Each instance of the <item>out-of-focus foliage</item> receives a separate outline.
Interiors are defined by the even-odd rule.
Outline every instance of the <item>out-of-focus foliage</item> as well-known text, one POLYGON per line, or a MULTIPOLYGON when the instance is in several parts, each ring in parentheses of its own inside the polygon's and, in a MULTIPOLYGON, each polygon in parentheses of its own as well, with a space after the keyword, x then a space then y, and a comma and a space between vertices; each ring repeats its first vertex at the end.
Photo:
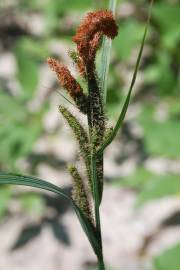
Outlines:
MULTIPOLYGON (((155 156, 162 156, 172 158, 178 158, 180 155, 180 141, 176 139, 176 134, 180 134, 180 126, 178 117, 169 111, 167 119, 163 120, 156 120, 155 114, 157 114, 157 113, 152 105, 148 107, 144 107, 144 108, 139 118, 139 123, 143 126, 144 130, 144 136, 145 146, 149 154, 155 156)), ((171 110, 171 105, 174 109, 176 105, 179 106, 179 102, 175 100, 172 102, 170 101, 168 102, 169 110, 167 111, 171 110)))
POLYGON ((178 197, 180 193, 180 185, 179 176, 173 175, 166 175, 160 176, 154 175, 149 182, 144 185, 142 192, 139 193, 138 200, 138 204, 140 204, 144 203, 149 200, 151 200, 167 196, 177 195, 178 197))
POLYGON ((42 198, 37 194, 27 193, 29 194, 25 193, 20 196, 20 201, 23 208, 30 213, 36 214, 37 216, 40 215, 44 212, 44 202, 42 198))
POLYGON ((154 260, 155 270, 179 270, 180 260, 180 244, 177 245, 172 247, 164 252, 160 255, 155 258, 154 260))
POLYGON ((114 180, 113 184, 119 186, 123 186, 127 188, 132 188, 138 191, 137 204, 137 206, 140 206, 148 201, 155 199, 161 198, 167 196, 179 196, 180 192, 180 185, 179 176, 177 175, 158 175, 147 170, 143 168, 139 168, 132 174, 127 177, 123 178, 119 180, 114 180))
POLYGON ((115 50, 119 59, 124 60, 128 60, 128 59, 131 54, 132 50, 137 44, 139 45, 141 41, 144 28, 144 24, 139 22, 136 20, 132 18, 121 23, 120 24, 120 33, 114 41, 113 44, 115 50))
POLYGON ((11 197, 11 190, 9 188, 5 187, 4 187, 0 189, 0 218, 3 217, 6 212, 6 208, 7 204, 9 201, 11 197))
POLYGON ((10 169, 15 168, 15 162, 20 158, 24 157, 32 151, 32 147, 34 143, 39 136, 42 128, 41 123, 42 112, 31 113, 27 112, 26 107, 26 103, 21 100, 22 95, 21 98, 15 97, 12 100, 12 96, 2 91, 0 93, 0 119, 1 127, 3 127, 0 132, 1 148, 0 155, 0 159, 1 167, 5 169, 10 169))

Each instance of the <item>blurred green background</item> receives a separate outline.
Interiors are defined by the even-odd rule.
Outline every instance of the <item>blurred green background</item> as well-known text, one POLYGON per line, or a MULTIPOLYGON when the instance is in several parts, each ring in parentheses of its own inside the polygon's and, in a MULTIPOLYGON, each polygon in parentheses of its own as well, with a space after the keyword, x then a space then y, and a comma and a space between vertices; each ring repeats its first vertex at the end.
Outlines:
MULTIPOLYGON (((60 139, 63 127, 59 120, 55 103, 67 102, 57 93, 58 86, 55 78, 48 69, 46 62, 46 57, 55 56, 69 66, 68 49, 75 47, 71 40, 76 28, 87 11, 99 8, 107 7, 107 1, 79 0, 18 0, 0 0, 0 170, 17 172, 38 175, 41 164, 45 164, 58 170, 65 170, 68 161, 60 156, 59 160, 51 147, 41 149, 43 138, 48 139, 50 144, 55 137, 57 144, 60 139), (54 110, 54 114, 47 115, 54 110), (37 142, 41 142, 38 149, 37 142)), ((134 158, 134 168, 123 174, 104 175, 108 184, 116 187, 134 191, 137 197, 136 207, 141 207, 145 204, 163 197, 173 196, 178 197, 180 193, 180 67, 180 6, 178 0, 156 0, 153 9, 151 23, 141 65, 128 114, 120 135, 116 139, 120 149, 116 157, 112 157, 114 163, 119 164, 134 158)), ((107 114, 111 122, 114 123, 127 92, 146 21, 149 2, 144 0, 127 1, 119 0, 117 5, 116 16, 119 27, 119 35, 113 42, 108 83, 107 114)), ((2 222, 15 213, 11 209, 11 203, 15 198, 21 206, 21 211, 30 212, 42 218, 47 210, 46 200, 42 195, 32 192, 18 192, 14 188, 4 187, 0 189, 0 218, 2 222)), ((179 270, 180 248, 179 243, 152 259, 154 270, 179 270)), ((99 65, 100 57, 96 59, 99 65)))

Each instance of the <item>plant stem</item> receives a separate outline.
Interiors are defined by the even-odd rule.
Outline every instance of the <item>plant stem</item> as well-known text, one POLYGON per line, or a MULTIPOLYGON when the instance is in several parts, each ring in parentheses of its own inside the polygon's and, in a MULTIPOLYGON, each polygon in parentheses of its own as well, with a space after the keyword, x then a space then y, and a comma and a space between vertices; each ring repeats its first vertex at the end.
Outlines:
POLYGON ((96 170, 96 159, 92 150, 91 157, 91 172, 93 184, 94 195, 95 205, 95 213, 96 229, 97 235, 101 249, 101 257, 98 257, 98 260, 99 270, 105 270, 105 268, 103 258, 103 252, 102 241, 101 228, 100 215, 99 206, 100 204, 99 199, 98 186, 96 170))
POLYGON ((98 186, 97 171, 96 160, 96 156, 94 155, 94 151, 92 135, 92 129, 90 124, 89 127, 89 134, 91 146, 91 176, 93 187, 94 206, 95 215, 96 231, 97 237, 101 250, 101 255, 102 256, 98 257, 99 270, 105 270, 103 259, 102 241, 101 230, 100 213, 99 208, 100 204, 99 191, 98 186))
POLYGON ((95 205, 95 214, 96 228, 98 239, 100 243, 101 248, 102 250, 102 245, 101 228, 100 216, 99 207, 100 203, 99 198, 98 185, 96 169, 96 160, 94 156, 94 153, 91 153, 91 172, 93 184, 94 197, 95 205))
MULTIPOLYGON (((102 50, 101 59, 101 63, 99 75, 100 79, 100 84, 102 93, 101 94, 103 99, 103 103, 104 107, 106 105, 107 89, 107 83, 109 67, 110 62, 110 58, 111 50, 112 40, 106 37, 103 37, 102 50)), ((115 15, 116 5, 116 0, 109 0, 109 8, 111 11, 112 9, 113 15, 115 15)))
POLYGON ((103 257, 101 258, 99 258, 98 262, 98 266, 99 270, 105 270, 105 265, 104 264, 103 257))

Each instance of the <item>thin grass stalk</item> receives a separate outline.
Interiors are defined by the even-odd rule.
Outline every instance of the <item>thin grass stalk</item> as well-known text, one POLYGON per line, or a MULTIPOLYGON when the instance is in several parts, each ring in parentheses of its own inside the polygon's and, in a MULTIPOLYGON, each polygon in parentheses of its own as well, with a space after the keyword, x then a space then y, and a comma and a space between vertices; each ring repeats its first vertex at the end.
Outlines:
MULTIPOLYGON (((102 100, 105 107, 106 102, 107 92, 107 85, 109 68, 111 52, 112 40, 106 37, 103 37, 102 47, 101 62, 100 70, 99 74, 100 82, 100 86, 102 98, 102 100)), ((110 0, 109 3, 109 9, 112 10, 112 11, 115 16, 116 5, 117 1, 115 0, 110 0)))
POLYGON ((98 268, 99 266, 99 270, 105 270, 105 267, 103 257, 100 259, 99 258, 99 262, 97 263, 99 263, 98 268))
POLYGON ((96 228, 97 238, 99 245, 101 249, 101 256, 97 256, 98 262, 98 264, 99 270, 105 270, 104 262, 103 257, 103 248, 102 244, 101 227, 100 215, 99 206, 99 200, 98 185, 96 171, 96 160, 92 153, 91 158, 91 173, 93 182, 94 192, 94 202, 95 214, 96 228))

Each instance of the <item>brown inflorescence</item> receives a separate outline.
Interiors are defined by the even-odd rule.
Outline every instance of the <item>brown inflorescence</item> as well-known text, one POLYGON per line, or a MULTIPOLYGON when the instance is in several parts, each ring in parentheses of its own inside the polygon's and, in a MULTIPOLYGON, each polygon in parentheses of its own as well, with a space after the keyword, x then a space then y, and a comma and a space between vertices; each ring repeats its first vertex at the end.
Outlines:
POLYGON ((72 177, 73 183, 72 197, 75 202, 80 209, 82 210, 86 217, 91 223, 93 226, 94 224, 94 223, 91 206, 87 193, 83 180, 80 175, 76 167, 72 165, 68 167, 68 169, 72 177))
POLYGON ((57 77, 60 84, 63 88, 67 90, 67 91, 73 99, 82 94, 82 92, 83 92, 81 87, 79 84, 71 74, 67 67, 64 65, 60 63, 55 59, 49 57, 47 61, 51 69, 56 72, 57 77))
POLYGON ((93 38, 90 42, 90 48, 89 55, 90 55, 92 60, 94 61, 95 59, 96 54, 98 47, 99 49, 100 43, 101 33, 99 32, 95 34, 93 38))
POLYGON ((64 65, 60 63, 60 62, 53 58, 48 58, 47 61, 48 64, 52 70, 56 73, 58 80, 60 84, 68 93, 73 99, 81 111, 85 113, 84 108, 85 110, 87 99, 87 98, 83 92, 83 91, 80 85, 76 80, 71 74, 68 68, 64 65))
POLYGON ((84 76, 82 77, 86 78, 86 71, 83 61, 81 57, 79 57, 77 63, 77 67, 81 76, 84 76))
POLYGON ((104 34, 105 35, 109 38, 113 39, 118 33, 118 27, 113 17, 113 13, 111 11, 107 10, 99 10, 101 11, 92 12, 88 13, 78 29, 76 34, 73 39, 73 40, 77 45, 77 49, 79 54, 83 59, 84 63, 88 65, 88 62, 93 61, 95 56, 94 54, 98 47, 100 36, 104 34))

